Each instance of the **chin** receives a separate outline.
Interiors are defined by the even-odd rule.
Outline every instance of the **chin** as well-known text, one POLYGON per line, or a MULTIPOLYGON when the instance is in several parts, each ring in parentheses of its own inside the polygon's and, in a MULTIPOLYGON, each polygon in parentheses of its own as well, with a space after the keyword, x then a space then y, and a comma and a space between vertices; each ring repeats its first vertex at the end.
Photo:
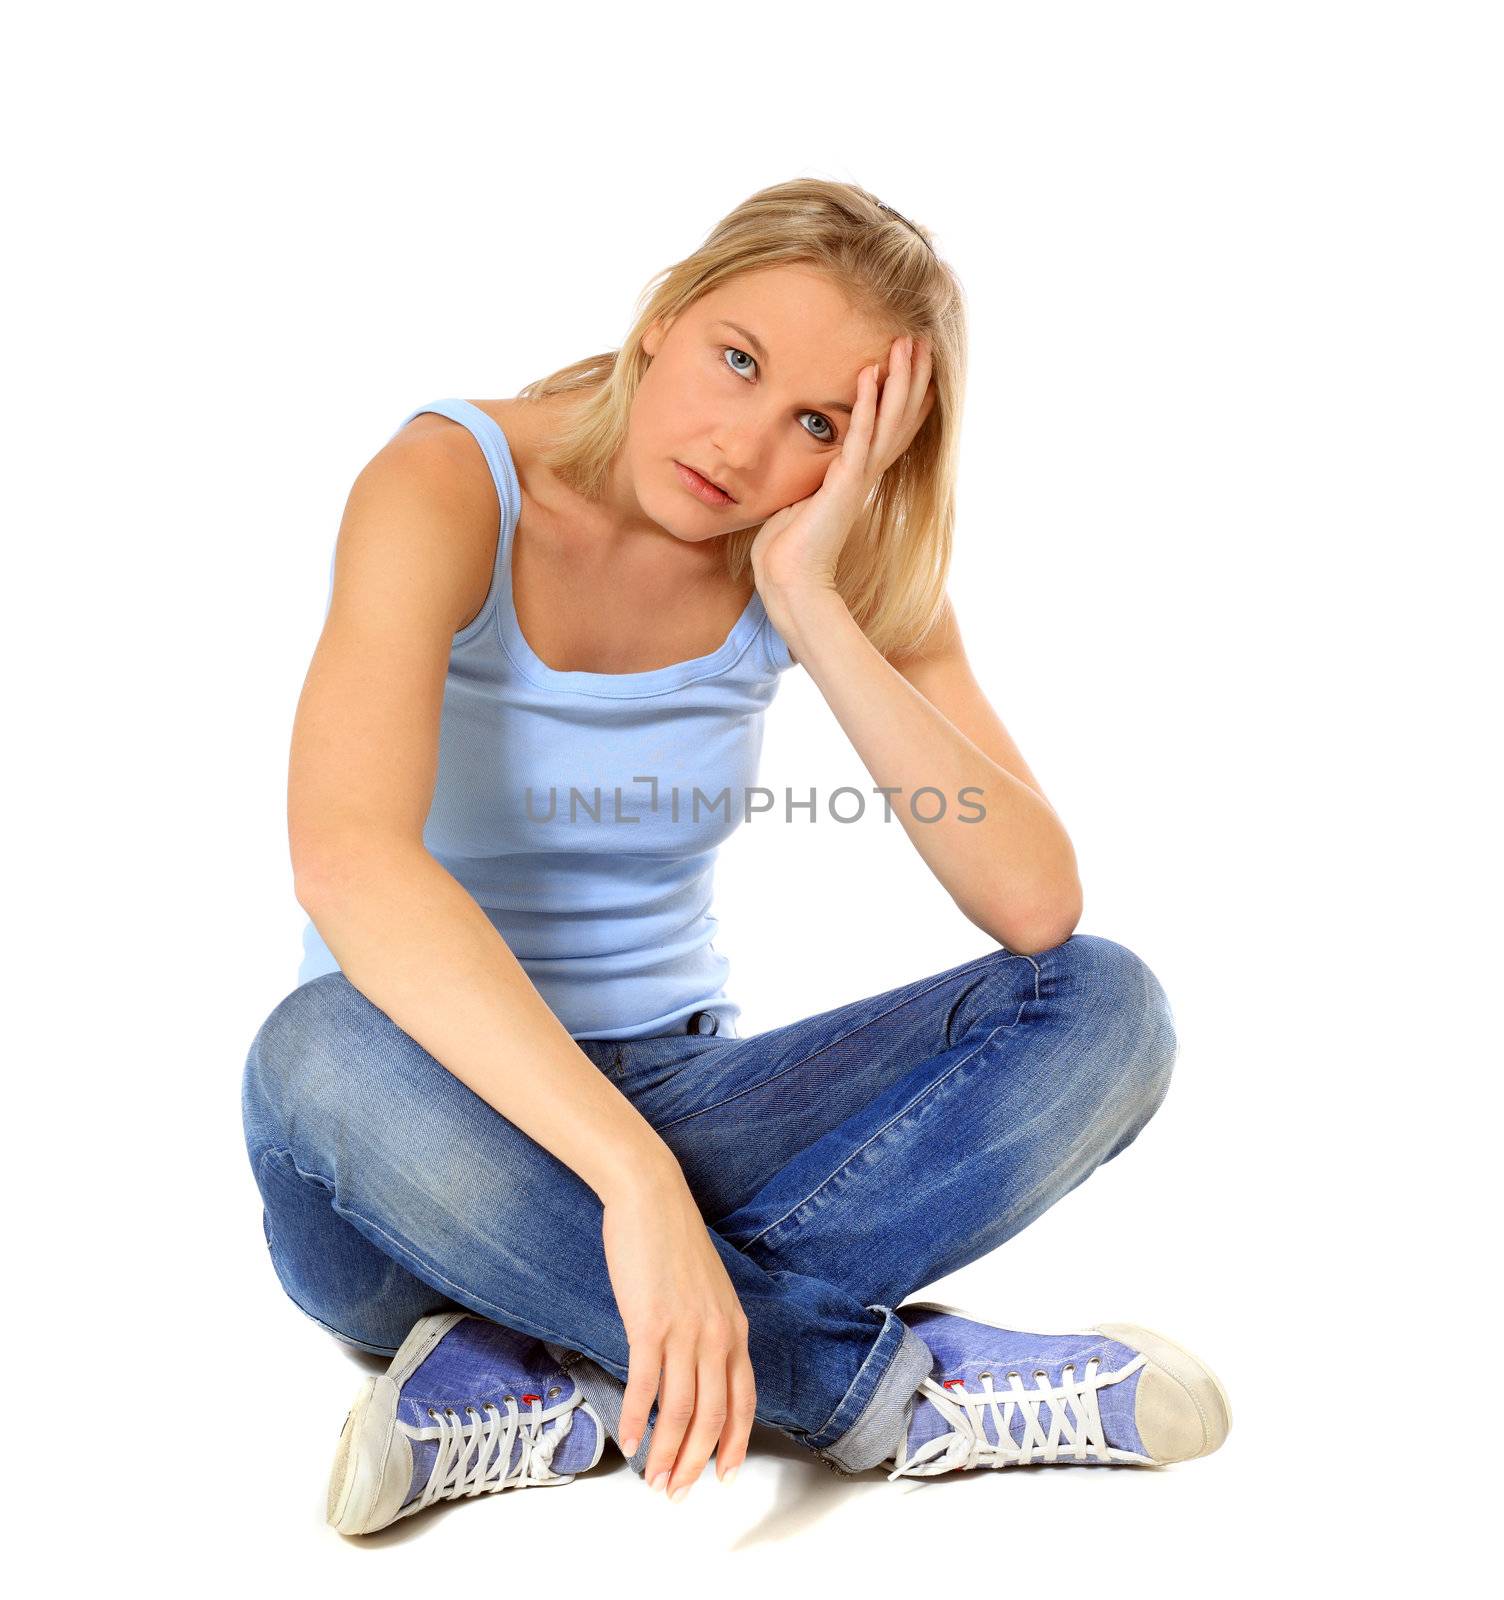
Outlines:
POLYGON ((693 501, 686 506, 675 504, 670 515, 665 517, 651 512, 662 528, 683 542, 698 544, 719 538, 731 529, 717 527, 705 529, 684 527, 683 523, 687 520, 686 513, 693 515, 693 501))

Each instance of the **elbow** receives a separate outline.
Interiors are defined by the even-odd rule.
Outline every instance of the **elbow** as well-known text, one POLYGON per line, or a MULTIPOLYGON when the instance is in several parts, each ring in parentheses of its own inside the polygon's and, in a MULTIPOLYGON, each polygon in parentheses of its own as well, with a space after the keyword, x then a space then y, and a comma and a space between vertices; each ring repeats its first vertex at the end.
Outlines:
POLYGON ((293 888, 296 900, 303 910, 311 915, 327 901, 337 885, 349 877, 352 866, 352 853, 347 844, 342 847, 339 842, 321 839, 316 848, 311 844, 295 845, 292 851, 293 888))
POLYGON ((318 908, 327 903, 331 884, 338 875, 321 863, 309 861, 295 861, 293 868, 293 889, 298 905, 312 917, 318 908))
POLYGON ((1083 908, 1083 895, 1078 881, 1074 883, 1044 904, 1024 912, 1015 902, 983 918, 972 914, 970 919, 1011 952, 1025 956, 1035 955, 1064 943, 1071 937, 1079 923, 1083 908))
POLYGON ((324 843, 316 850, 295 851, 293 857, 294 894, 302 909, 312 917, 333 899, 343 899, 354 889, 368 885, 386 865, 405 852, 404 841, 363 833, 324 843))
POLYGON ((1070 938, 1079 919, 1049 926, 1047 931, 1029 931, 1020 936, 1000 938, 999 943, 1013 953, 1023 956, 1034 956, 1063 944, 1070 938))

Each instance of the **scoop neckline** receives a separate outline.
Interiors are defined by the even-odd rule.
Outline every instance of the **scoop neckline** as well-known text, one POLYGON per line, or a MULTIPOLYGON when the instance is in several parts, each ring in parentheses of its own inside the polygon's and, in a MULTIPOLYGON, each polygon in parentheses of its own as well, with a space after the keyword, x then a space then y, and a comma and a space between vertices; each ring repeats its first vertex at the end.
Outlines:
POLYGON ((505 519, 500 534, 503 546, 497 561, 499 584, 496 612, 505 647, 520 671, 537 684, 555 689, 614 696, 634 696, 659 692, 720 672, 743 653, 767 617, 759 590, 754 589, 750 599, 720 647, 707 654, 645 671, 614 673, 554 669, 540 659, 524 636, 516 612, 513 579, 514 534, 522 511, 521 486, 505 431, 497 420, 481 408, 474 407, 493 427, 500 446, 500 457, 508 477, 510 517, 505 519))

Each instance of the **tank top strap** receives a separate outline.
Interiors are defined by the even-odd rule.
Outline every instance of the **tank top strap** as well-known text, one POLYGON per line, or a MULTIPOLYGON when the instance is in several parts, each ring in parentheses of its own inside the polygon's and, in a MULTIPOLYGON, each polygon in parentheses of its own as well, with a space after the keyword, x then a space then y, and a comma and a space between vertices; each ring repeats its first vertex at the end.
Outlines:
POLYGON ((397 431, 418 416, 429 412, 443 415, 467 428, 476 439, 491 472, 503 513, 503 525, 508 531, 520 512, 520 486, 505 435, 499 424, 483 410, 466 399, 446 398, 419 407, 404 417, 397 431))
POLYGON ((510 582, 510 558, 512 534, 521 512, 520 483, 503 429, 488 413, 464 398, 444 398, 416 408, 404 418, 397 431, 419 415, 436 412, 463 426, 473 435, 488 465, 498 497, 500 511, 497 542, 490 590, 480 611, 465 628, 454 635, 453 645, 464 644, 481 632, 493 618, 504 585, 510 582))

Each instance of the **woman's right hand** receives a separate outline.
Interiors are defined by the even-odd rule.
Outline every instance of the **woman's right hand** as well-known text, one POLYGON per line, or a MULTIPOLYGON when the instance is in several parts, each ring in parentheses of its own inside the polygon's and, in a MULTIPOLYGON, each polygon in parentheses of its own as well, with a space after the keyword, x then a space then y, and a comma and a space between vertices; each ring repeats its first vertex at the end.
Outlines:
POLYGON ((745 1458, 756 1402, 755 1378, 747 1349, 748 1321, 684 1176, 676 1168, 670 1174, 630 1186, 604 1202, 603 1244, 610 1277, 629 1343, 629 1371, 619 1435, 630 1456, 644 1435, 655 1393, 659 1403, 644 1480, 651 1486, 660 1473, 668 1473, 667 1494, 697 1481, 714 1449, 721 1480, 745 1458))

